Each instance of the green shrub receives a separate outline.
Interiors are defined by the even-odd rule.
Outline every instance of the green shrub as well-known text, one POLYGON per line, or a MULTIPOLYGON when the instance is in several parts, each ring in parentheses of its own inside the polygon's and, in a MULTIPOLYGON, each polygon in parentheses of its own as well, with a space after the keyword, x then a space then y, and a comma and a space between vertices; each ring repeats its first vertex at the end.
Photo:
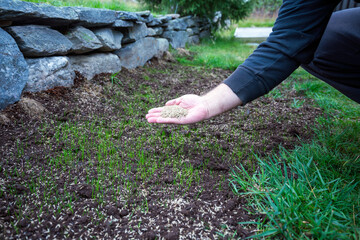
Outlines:
POLYGON ((227 0, 223 1, 211 0, 202 0, 198 1, 184 0, 141 0, 150 6, 153 10, 163 12, 161 11, 165 11, 171 13, 178 13, 183 16, 188 15, 195 15, 200 17, 204 17, 212 19, 217 11, 221 11, 222 15, 221 21, 223 22, 227 19, 229 19, 237 21, 244 18, 251 13, 252 7, 252 1, 246 0, 227 0))

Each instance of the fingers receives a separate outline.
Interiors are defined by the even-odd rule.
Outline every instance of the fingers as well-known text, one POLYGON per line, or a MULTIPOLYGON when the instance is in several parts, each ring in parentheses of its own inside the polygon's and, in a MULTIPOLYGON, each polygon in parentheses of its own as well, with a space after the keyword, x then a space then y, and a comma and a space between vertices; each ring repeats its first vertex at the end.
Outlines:
POLYGON ((153 116, 149 116, 151 117, 147 117, 148 122, 150 123, 167 124, 181 124, 180 120, 176 118, 163 118, 159 116, 160 117, 153 116))
POLYGON ((167 106, 174 105, 179 105, 181 103, 182 99, 182 97, 179 98, 175 99, 174 99, 167 102, 166 103, 165 105, 167 106))
POLYGON ((148 114, 153 113, 161 113, 163 109, 163 107, 157 107, 159 108, 154 108, 149 110, 148 113, 148 114))
POLYGON ((165 118, 161 117, 161 113, 163 109, 163 107, 158 107, 160 108, 154 108, 149 110, 148 114, 146 114, 146 118, 149 123, 153 123, 170 124, 180 124, 180 120, 176 118, 165 118))

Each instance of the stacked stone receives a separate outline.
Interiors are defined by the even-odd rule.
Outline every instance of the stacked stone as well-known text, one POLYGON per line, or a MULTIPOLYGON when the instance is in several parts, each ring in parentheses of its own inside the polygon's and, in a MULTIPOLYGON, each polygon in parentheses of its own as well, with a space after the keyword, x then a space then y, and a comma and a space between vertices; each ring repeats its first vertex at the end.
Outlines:
POLYGON ((46 4, 38 4, 16 0, 0 0, 0 110, 19 100, 20 96, 23 91, 35 92, 49 89, 59 86, 73 86, 76 70, 90 80, 97 74, 119 72, 122 67, 131 69, 143 65, 153 57, 160 57, 169 47, 169 40, 173 48, 184 47, 186 42, 196 34, 190 35, 187 31, 189 25, 183 23, 193 18, 176 18, 169 16, 154 18, 149 11, 135 13, 129 12, 79 7, 56 7, 46 4), (185 26, 176 27, 178 21, 185 26), (171 31, 178 31, 177 36, 171 31), (181 40, 174 39, 181 36, 181 40))
POLYGON ((209 37, 211 32, 211 25, 209 21, 205 19, 199 19, 201 18, 191 16, 181 17, 177 14, 170 14, 153 19, 149 22, 147 24, 151 36, 160 36, 168 40, 173 49, 184 48, 187 43, 192 44, 196 44, 200 43, 200 38, 209 37))

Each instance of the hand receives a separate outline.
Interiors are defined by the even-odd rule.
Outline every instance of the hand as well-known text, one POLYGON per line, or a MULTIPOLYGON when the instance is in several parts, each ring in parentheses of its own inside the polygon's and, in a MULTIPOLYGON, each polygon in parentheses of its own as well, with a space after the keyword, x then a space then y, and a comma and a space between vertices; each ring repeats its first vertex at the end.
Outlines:
POLYGON ((227 111, 242 104, 242 102, 232 90, 227 85, 222 83, 212 90, 203 96, 200 96, 192 94, 185 95, 181 97, 167 102, 166 106, 174 105, 178 105, 183 108, 188 110, 188 114, 184 117, 179 119, 175 118, 165 118, 161 117, 161 112, 163 111, 163 107, 150 109, 146 117, 149 123, 184 124, 189 124, 194 123, 210 118, 227 111))
POLYGON ((165 118, 161 117, 161 113, 164 107, 154 108, 149 110, 147 115, 145 116, 149 123, 154 123, 177 124, 189 124, 198 122, 207 119, 209 116, 209 110, 206 102, 203 97, 193 94, 189 94, 169 101, 165 104, 166 106, 177 105, 183 108, 188 110, 187 116, 180 118, 165 118))

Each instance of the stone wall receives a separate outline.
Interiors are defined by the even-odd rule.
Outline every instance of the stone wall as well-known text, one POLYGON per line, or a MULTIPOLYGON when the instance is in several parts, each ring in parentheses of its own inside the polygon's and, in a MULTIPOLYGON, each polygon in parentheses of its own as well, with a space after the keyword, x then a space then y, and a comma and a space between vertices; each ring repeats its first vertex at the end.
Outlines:
POLYGON ((210 25, 208 21, 191 16, 181 17, 175 14, 171 14, 155 18, 149 11, 139 12, 129 12, 79 7, 56 7, 45 4, 38 4, 14 0, 0 0, 0 110, 20 99, 21 93, 26 91, 35 92, 49 89, 59 86, 73 86, 76 70, 90 81, 97 73, 117 73, 123 68, 131 69, 141 66, 154 57, 160 58, 169 48, 183 48, 187 44, 197 44, 202 37, 210 36, 210 25))

